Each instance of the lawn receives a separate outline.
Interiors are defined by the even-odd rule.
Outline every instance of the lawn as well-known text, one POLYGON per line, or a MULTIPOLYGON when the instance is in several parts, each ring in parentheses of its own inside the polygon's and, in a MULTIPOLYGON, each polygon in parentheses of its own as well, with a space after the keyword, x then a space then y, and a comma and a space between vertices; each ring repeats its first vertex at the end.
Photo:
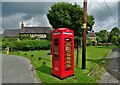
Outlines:
MULTIPOLYGON (((80 50, 80 54, 79 63, 78 67, 75 67, 75 75, 73 77, 69 77, 63 80, 61 80, 57 78, 52 76, 51 73, 52 64, 51 59, 52 59, 50 55, 46 55, 50 52, 47 50, 33 51, 21 52, 23 51, 18 52, 14 52, 11 54, 23 56, 30 59, 32 64, 33 64, 36 69, 37 75, 38 78, 44 83, 97 83, 97 79, 98 81, 100 77, 99 75, 89 77, 88 74, 96 65, 96 64, 102 60, 103 60, 106 55, 111 49, 116 48, 112 46, 113 47, 99 46, 88 46, 87 49, 87 57, 86 62, 87 68, 84 70, 81 69, 81 65, 82 61, 81 56, 81 48, 80 50), (46 61, 46 65, 42 65, 44 61, 45 63, 46 61), (41 57, 41 60, 38 60, 38 57, 41 57), (33 57, 30 56, 33 55, 33 57)), ((74 52, 75 56, 74 54, 74 59, 76 62, 76 49, 74 52)))
POLYGON ((0 37, 0 54, 2 54, 2 39, 0 37))

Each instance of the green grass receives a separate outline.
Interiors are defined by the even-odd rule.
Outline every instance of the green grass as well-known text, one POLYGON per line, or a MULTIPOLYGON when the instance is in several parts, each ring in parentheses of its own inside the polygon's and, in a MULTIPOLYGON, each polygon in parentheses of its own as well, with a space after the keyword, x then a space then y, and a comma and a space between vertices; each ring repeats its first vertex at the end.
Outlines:
POLYGON ((0 38, 0 54, 2 54, 2 38, 0 38))
MULTIPOLYGON (((112 47, 98 46, 90 46, 88 47, 87 48, 87 55, 86 62, 87 68, 84 70, 81 69, 82 60, 81 55, 81 48, 80 50, 80 54, 79 63, 78 67, 75 67, 75 76, 66 78, 67 79, 61 80, 55 77, 51 76, 52 60, 50 59, 52 59, 50 55, 48 55, 46 54, 50 52, 48 50, 34 51, 22 52, 22 51, 18 53, 19 52, 15 52, 11 54, 23 56, 28 58, 30 59, 32 64, 35 66, 38 78, 44 83, 96 83, 97 81, 98 79, 99 81, 99 75, 93 76, 91 77, 87 76, 88 74, 98 63, 99 62, 104 59, 105 55, 112 49, 116 47, 112 47), (45 61, 46 63, 46 65, 45 66, 41 64, 45 61), (38 57, 41 57, 41 60, 38 61, 38 57), (34 55, 34 57, 31 57, 31 55, 34 55), (26 53, 27 55, 24 54, 26 53)), ((75 55, 74 56, 74 60, 76 63, 76 49, 74 52, 75 55)), ((75 65, 77 64, 75 63, 74 63, 75 65)))
POLYGON ((0 38, 0 47, 2 44, 2 38, 0 38))

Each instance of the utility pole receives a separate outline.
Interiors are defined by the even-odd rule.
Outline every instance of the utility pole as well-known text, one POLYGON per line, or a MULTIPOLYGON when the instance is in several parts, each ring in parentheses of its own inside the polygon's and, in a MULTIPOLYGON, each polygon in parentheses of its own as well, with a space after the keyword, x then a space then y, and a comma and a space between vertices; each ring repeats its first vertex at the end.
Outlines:
POLYGON ((86 34, 87 20, 87 0, 84 0, 84 9, 83 22, 84 22, 83 25, 83 33, 82 44, 83 42, 82 47, 82 69, 86 69, 86 34))

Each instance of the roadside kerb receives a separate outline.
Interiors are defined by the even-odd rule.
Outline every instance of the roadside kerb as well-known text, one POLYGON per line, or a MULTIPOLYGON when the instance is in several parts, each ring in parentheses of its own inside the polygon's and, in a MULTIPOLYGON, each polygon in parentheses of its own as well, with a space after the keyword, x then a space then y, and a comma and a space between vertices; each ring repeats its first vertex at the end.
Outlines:
MULTIPOLYGON (((91 76, 92 72, 98 67, 96 66, 100 66, 98 65, 104 61, 101 61, 97 64, 96 65, 88 74, 88 76, 91 76)), ((114 49, 110 50, 104 57, 104 58, 108 56, 109 54, 110 56, 110 54, 114 49)))

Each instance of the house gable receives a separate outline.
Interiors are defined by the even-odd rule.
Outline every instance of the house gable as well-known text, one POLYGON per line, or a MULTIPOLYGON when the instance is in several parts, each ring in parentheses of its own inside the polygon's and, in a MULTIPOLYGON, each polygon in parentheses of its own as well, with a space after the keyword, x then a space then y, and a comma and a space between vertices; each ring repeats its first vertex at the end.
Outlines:
POLYGON ((94 32, 89 32, 88 35, 91 41, 94 42, 96 41, 96 36, 94 32))

